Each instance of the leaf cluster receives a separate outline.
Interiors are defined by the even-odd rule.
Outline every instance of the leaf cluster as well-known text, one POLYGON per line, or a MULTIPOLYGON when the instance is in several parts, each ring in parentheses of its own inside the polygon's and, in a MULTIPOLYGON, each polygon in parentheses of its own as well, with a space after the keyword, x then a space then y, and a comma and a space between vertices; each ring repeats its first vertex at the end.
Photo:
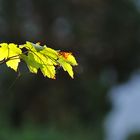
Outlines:
POLYGON ((12 69, 17 72, 18 67, 20 62, 23 61, 25 62, 30 72, 33 73, 37 74, 39 68, 44 76, 49 78, 54 79, 56 78, 56 67, 58 66, 62 67, 64 71, 67 71, 69 75, 73 78, 74 78, 74 75, 72 66, 74 66, 78 65, 74 56, 70 52, 66 52, 55 50, 46 46, 47 45, 42 46, 38 43, 35 44, 27 41, 26 44, 21 45, 17 45, 13 43, 7 44, 9 43, 1 43, 0 46, 0 64, 6 63, 6 65, 12 69))

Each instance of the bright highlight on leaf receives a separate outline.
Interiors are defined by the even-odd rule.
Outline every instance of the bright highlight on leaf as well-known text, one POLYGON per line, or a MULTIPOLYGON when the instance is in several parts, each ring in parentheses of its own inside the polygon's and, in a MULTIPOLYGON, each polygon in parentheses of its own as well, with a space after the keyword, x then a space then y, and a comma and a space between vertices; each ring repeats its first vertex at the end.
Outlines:
POLYGON ((0 46, 0 64, 5 62, 7 66, 11 68, 16 71, 17 71, 19 64, 20 61, 22 60, 26 63, 28 68, 31 73, 35 73, 35 75, 38 71, 40 68, 40 70, 44 76, 53 79, 55 79, 56 75, 56 66, 58 66, 62 67, 65 72, 66 70, 71 77, 72 78, 74 78, 73 67, 71 66, 75 66, 78 65, 75 58, 72 54, 72 53, 60 51, 55 50, 46 46, 47 45, 41 46, 39 42, 35 44, 30 42, 25 42, 27 43, 22 45, 18 45, 11 43, 9 44, 5 43, 1 43, 0 46))
POLYGON ((3 43, 1 44, 0 45, 0 60, 5 60, 6 61, 6 65, 16 71, 17 71, 18 65, 20 61, 20 54, 23 52, 17 47, 18 46, 12 43, 9 44, 3 43))

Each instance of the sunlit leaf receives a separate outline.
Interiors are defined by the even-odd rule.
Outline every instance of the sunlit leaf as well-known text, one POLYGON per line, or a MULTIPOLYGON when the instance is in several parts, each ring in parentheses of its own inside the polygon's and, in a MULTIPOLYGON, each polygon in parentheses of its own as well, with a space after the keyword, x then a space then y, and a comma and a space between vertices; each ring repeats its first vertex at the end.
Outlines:
POLYGON ((0 61, 5 59, 6 65, 16 71, 17 71, 18 65, 20 61, 20 54, 23 52, 17 47, 18 46, 12 43, 9 44, 9 45, 6 43, 2 43, 1 45, 0 43, 1 48, 0 46, 0 61))
POLYGON ((26 43, 22 45, 18 45, 11 43, 9 44, 5 43, 1 43, 0 46, 0 60, 2 63, 5 62, 7 66, 11 68, 16 71, 17 71, 19 64, 20 60, 22 60, 26 63, 28 68, 31 73, 37 73, 39 69, 41 70, 42 74, 46 77, 50 78, 55 79, 56 75, 56 70, 55 68, 57 65, 63 68, 65 72, 66 70, 73 79, 74 77, 74 75, 72 66, 74 66, 78 65, 75 58, 72 54, 72 53, 55 50, 46 46, 47 45, 41 46, 40 43, 35 43, 29 42, 27 41, 26 43))
POLYGON ((30 72, 35 73, 37 73, 38 69, 39 69, 40 65, 39 63, 35 61, 34 55, 32 53, 28 53, 28 56, 24 55, 22 55, 22 58, 26 63, 30 71, 30 72))
POLYGON ((73 66, 79 65, 78 64, 75 59, 75 57, 71 54, 73 53, 63 52, 60 51, 59 54, 59 58, 62 59, 73 66))
POLYGON ((1 60, 7 59, 8 55, 8 44, 6 43, 1 43, 0 46, 0 61, 3 61, 1 60))
POLYGON ((74 78, 73 74, 74 76, 73 70, 71 65, 63 60, 64 59, 59 59, 58 61, 63 68, 65 72, 66 71, 67 71, 69 75, 73 78, 74 78))

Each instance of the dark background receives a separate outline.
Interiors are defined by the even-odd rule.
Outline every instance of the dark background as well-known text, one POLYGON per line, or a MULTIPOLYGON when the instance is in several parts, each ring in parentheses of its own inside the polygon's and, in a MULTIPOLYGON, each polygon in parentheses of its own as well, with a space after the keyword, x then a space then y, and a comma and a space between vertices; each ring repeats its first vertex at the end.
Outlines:
POLYGON ((61 69, 57 71, 57 79, 53 80, 46 78, 40 73, 36 75, 27 72, 25 64, 21 63, 20 68, 21 75, 19 78, 17 73, 3 65, 0 66, 0 140, 47 140, 53 140, 104 140, 104 130, 103 126, 104 118, 111 109, 111 104, 108 102, 107 97, 108 90, 115 84, 127 81, 131 73, 140 67, 140 17, 138 1, 130 0, 46 0, 0 0, 0 42, 13 42, 19 44, 24 44, 27 40, 33 42, 41 42, 41 44, 46 44, 52 48, 73 52, 80 66, 74 68, 75 76, 74 80, 69 77, 68 74, 61 69))

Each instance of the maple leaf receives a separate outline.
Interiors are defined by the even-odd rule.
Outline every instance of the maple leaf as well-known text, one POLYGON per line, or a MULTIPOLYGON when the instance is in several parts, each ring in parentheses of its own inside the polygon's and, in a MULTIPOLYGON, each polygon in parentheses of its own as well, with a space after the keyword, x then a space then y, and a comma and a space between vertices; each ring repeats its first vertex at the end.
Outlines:
POLYGON ((61 65, 65 72, 66 71, 67 71, 69 75, 73 78, 74 78, 74 75, 73 70, 71 65, 62 59, 59 59, 58 62, 60 63, 60 67, 61 65))
POLYGON ((59 57, 58 61, 60 64, 60 66, 62 66, 65 72, 66 71, 67 71, 69 75, 73 78, 74 78, 74 75, 72 66, 74 66, 78 65, 78 64, 75 59, 73 55, 71 54, 73 53, 63 52, 60 51, 59 53, 59 57))
POLYGON ((41 67, 39 63, 35 61, 34 55, 33 54, 29 52, 28 55, 29 56, 24 55, 23 53, 22 58, 26 63, 28 68, 29 68, 30 72, 35 73, 36 74, 39 68, 40 67, 41 67))
POLYGON ((1 60, 7 59, 8 55, 8 44, 6 43, 1 43, 0 46, 0 61, 3 61, 1 60))
POLYGON ((18 66, 20 61, 20 55, 22 52, 17 46, 16 44, 11 43, 8 45, 7 43, 4 43, 0 44, 1 47, 0 50, 1 55, 0 56, 0 60, 1 60, 5 59, 6 61, 6 65, 16 71, 17 71, 18 66))
POLYGON ((29 50, 28 51, 27 57, 26 55, 23 55, 23 60, 26 61, 28 67, 30 71, 30 72, 34 73, 38 73, 37 72, 39 68, 45 77, 46 76, 49 78, 55 79, 55 69, 53 60, 49 58, 50 57, 46 54, 49 52, 43 51, 46 49, 42 47, 44 49, 37 50, 39 49, 36 49, 34 44, 29 42, 28 41, 25 45, 21 46, 22 48, 24 47, 29 50))

